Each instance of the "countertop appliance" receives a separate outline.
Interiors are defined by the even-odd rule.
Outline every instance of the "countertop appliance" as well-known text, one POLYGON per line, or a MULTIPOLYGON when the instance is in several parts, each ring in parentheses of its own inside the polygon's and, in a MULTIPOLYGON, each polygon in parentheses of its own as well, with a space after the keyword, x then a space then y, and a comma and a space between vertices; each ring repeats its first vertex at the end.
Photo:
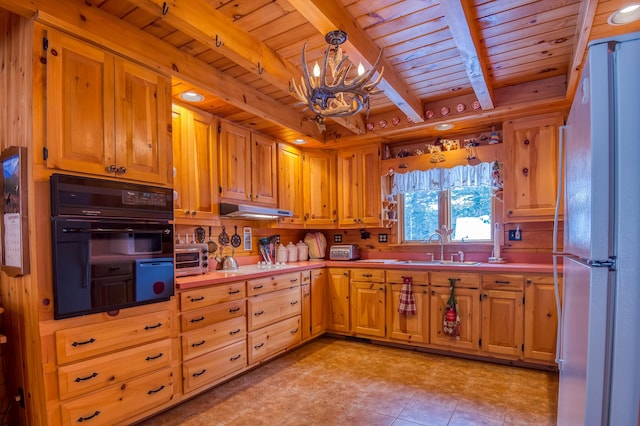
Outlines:
POLYGON ((175 273, 176 277, 180 277, 194 275, 200 275, 206 273, 208 270, 208 244, 202 243, 184 243, 175 245, 175 273))
POLYGON ((53 174, 51 178, 51 206, 52 264, 54 307, 54 318, 59 319, 101 312, 113 311, 138 305, 168 300, 174 293, 174 258, 173 225, 169 222, 173 217, 173 195, 171 189, 131 183, 59 174, 53 174))
POLYGON ((564 252, 557 253, 557 234, 554 238, 554 265, 563 260, 562 308, 559 314, 558 352, 557 360, 560 374, 557 425, 636 425, 639 417, 640 383, 640 286, 638 282, 640 275, 640 191, 637 186, 640 181, 640 83, 640 32, 616 38, 591 42, 588 51, 588 56, 566 125, 561 130, 560 152, 564 151, 565 180, 564 185, 564 252))
POLYGON ((342 244, 340 245, 331 245, 329 252, 329 256, 330 260, 355 260, 360 258, 360 247, 356 244, 342 244))

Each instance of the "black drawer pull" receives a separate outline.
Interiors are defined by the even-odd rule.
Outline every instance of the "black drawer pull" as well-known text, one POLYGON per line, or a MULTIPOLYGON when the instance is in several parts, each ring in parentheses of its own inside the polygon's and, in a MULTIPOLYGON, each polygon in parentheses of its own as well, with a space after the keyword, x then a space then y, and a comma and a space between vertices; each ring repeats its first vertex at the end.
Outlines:
POLYGON ((294 300, 290 302, 290 305, 295 305, 299 302, 296 300, 294 300))
POLYGON ((97 340, 93 338, 90 338, 89 340, 81 342, 74 341, 71 345, 71 346, 75 347, 84 345, 93 343, 97 340))
POLYGON ((144 330, 150 330, 158 328, 162 326, 162 323, 158 323, 155 325, 149 326, 145 326, 144 330))
POLYGON ((192 323, 196 323, 204 320, 205 318, 206 317, 202 316, 198 318, 194 318, 189 321, 192 323))
POLYGON ((234 362, 232 361, 238 360, 241 356, 239 353, 238 355, 232 357, 231 356, 230 361, 234 362))
POLYGON ((263 287, 263 285, 256 285, 252 288, 255 290, 262 289, 263 287))
POLYGON ((149 395, 157 393, 163 390, 166 387, 163 385, 162 384, 159 388, 150 390, 147 392, 148 394, 149 395))
POLYGON ((254 316, 259 316, 263 314, 264 314, 264 310, 261 310, 256 312, 255 311, 254 316))
POLYGON ((289 333, 293 334, 296 334, 298 332, 298 328, 296 328, 289 333))
POLYGON ((203 369, 200 371, 192 374, 192 377, 197 377, 203 375, 206 371, 206 369, 203 369))
POLYGON ((373 274, 362 274, 363 277, 369 278, 373 276, 373 274))
POLYGON ((77 419, 77 422, 81 422, 90 420, 94 418, 100 414, 100 411, 95 410, 94 414, 93 414, 87 417, 81 417, 77 419))
POLYGON ((196 347, 203 345, 206 341, 204 340, 199 341, 201 342, 196 343, 192 343, 191 346, 195 348, 196 347))
POLYGON ((162 357, 163 357, 163 353, 161 351, 158 355, 154 356, 147 356, 145 360, 148 361, 150 361, 158 359, 162 357))
POLYGON ((199 296, 201 297, 197 297, 191 298, 190 302, 196 302, 204 300, 204 296, 199 296))
POLYGON ((254 349, 258 349, 264 346, 264 343, 261 343, 256 345, 255 344, 254 349))
POLYGON ((74 380, 76 383, 80 383, 78 382, 89 380, 96 377, 99 374, 95 372, 93 372, 90 376, 84 377, 79 377, 74 380))
POLYGON ((235 313, 239 311, 240 311, 240 307, 236 307, 229 309, 228 313, 235 313))
POLYGON ((234 335, 240 332, 242 330, 240 329, 235 329, 237 330, 233 330, 229 332, 230 335, 234 335))
POLYGON ((507 285, 510 284, 510 281, 506 280, 495 280, 495 284, 503 285, 507 285))
POLYGON ((297 282, 298 280, 296 277, 295 279, 291 279, 290 282, 293 283, 297 282))
POLYGON ((236 294, 240 293, 240 289, 235 289, 237 290, 229 290, 228 294, 230 295, 235 294, 236 294))

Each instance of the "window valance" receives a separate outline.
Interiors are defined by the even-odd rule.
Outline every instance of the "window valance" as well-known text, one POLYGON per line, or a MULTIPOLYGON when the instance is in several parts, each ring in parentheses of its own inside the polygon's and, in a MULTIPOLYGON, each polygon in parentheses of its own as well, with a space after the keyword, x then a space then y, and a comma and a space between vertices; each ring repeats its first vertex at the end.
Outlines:
POLYGON ((494 167, 494 163, 483 162, 475 165, 464 165, 451 168, 435 168, 424 171, 418 170, 400 174, 396 172, 393 176, 393 182, 392 193, 395 194, 425 190, 443 190, 451 188, 470 186, 480 186, 484 185, 496 188, 499 183, 499 171, 494 167))

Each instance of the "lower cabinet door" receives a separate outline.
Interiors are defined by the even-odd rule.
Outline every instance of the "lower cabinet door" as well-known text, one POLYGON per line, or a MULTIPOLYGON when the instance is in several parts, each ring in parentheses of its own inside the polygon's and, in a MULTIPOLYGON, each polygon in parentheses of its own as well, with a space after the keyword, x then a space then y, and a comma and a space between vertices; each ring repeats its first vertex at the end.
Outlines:
POLYGON ((246 341, 243 340, 211 352, 183 363, 183 392, 187 393, 197 388, 215 381, 235 371, 242 369, 247 365, 246 350, 246 341))
POLYGON ((173 369, 167 367, 157 372, 128 381, 113 385, 84 397, 61 403, 62 424, 67 425, 85 423, 92 425, 112 425, 118 422, 170 401, 174 393, 175 376, 173 369))
POLYGON ((250 365, 260 361, 274 354, 287 349, 295 345, 301 341, 301 317, 298 315, 252 332, 248 333, 248 353, 250 365))
POLYGON ((400 301, 400 296, 403 284, 394 284, 390 286, 389 298, 386 303, 389 308, 387 316, 389 322, 388 331, 388 337, 408 343, 427 343, 429 333, 428 329, 429 319, 429 288, 425 285, 413 285, 412 288, 414 296, 416 311, 416 315, 403 315, 398 312, 400 301))

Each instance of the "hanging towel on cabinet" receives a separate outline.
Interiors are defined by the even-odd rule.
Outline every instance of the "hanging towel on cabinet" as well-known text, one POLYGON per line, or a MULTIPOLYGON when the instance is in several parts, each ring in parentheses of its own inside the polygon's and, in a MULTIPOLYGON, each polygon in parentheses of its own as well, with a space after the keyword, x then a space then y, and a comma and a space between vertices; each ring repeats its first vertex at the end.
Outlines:
POLYGON ((416 315, 416 307, 415 300, 412 288, 412 277, 408 277, 403 277, 403 283, 402 288, 400 294, 398 312, 402 315, 416 315))

